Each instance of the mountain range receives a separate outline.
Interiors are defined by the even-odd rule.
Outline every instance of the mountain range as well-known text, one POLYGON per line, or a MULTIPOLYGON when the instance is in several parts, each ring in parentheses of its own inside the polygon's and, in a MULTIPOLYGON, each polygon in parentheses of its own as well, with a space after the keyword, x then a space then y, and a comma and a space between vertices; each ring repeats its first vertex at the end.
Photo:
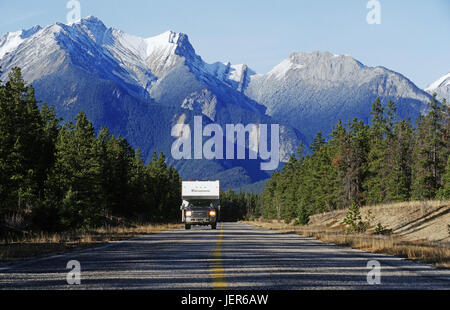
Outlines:
MULTIPOLYGON (((165 152, 169 164, 175 165, 184 179, 221 179, 223 187, 238 188, 267 179, 270 172, 260 171, 260 160, 173 160, 169 154, 174 139, 171 135, 172 126, 180 122, 193 125, 194 116, 202 114, 205 125, 213 123, 223 126, 227 124, 280 124, 280 158, 284 163, 302 142, 309 144, 319 130, 328 135, 339 119, 345 121, 357 117, 368 122, 372 103, 379 96, 383 102, 396 101, 400 116, 413 119, 425 112, 431 97, 429 92, 420 89, 403 75, 383 67, 368 67, 348 55, 336 55, 328 52, 294 53, 266 74, 258 74, 245 64, 234 65, 228 62, 206 63, 196 52, 186 34, 169 31, 151 38, 140 38, 106 26, 101 20, 91 16, 71 24, 57 23, 44 28, 37 26, 30 29, 5 34, 0 37, 0 64, 3 72, 0 79, 5 80, 11 68, 17 66, 21 68, 25 79, 35 87, 37 99, 54 105, 59 117, 70 120, 83 109, 98 130, 105 125, 115 134, 123 136, 135 147, 139 147, 146 161, 151 159, 153 152, 165 152)), ((429 90, 434 91, 445 84, 448 97, 449 79, 429 90)))

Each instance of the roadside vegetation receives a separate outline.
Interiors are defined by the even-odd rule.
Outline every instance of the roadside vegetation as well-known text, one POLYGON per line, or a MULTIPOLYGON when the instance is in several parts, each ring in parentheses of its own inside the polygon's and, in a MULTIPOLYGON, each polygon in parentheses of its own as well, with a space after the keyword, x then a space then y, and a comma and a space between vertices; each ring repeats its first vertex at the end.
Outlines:
POLYGON ((433 264, 437 267, 441 267, 450 268, 450 247, 447 245, 425 241, 406 241, 401 238, 394 235, 385 236, 366 234, 352 234, 325 229, 321 230, 287 224, 285 222, 273 221, 268 222, 260 221, 248 221, 247 223, 255 226, 287 233, 295 233, 304 236, 314 238, 321 241, 368 252, 392 255, 425 263, 433 264))
MULTIPOLYGON (((108 128, 95 129, 83 112, 78 113, 74 121, 66 121, 56 118, 53 107, 48 107, 44 102, 39 109, 33 87, 23 80, 20 69, 15 68, 10 72, 8 81, 0 83, 0 244, 11 244, 10 240, 40 240, 41 236, 52 236, 48 240, 61 238, 65 240, 71 232, 90 231, 98 232, 107 227, 109 231, 114 231, 119 223, 112 219, 119 218, 128 222, 149 223, 169 223, 178 221, 181 200, 181 180, 176 170, 172 167, 167 167, 164 154, 154 154, 152 162, 144 163, 139 150, 133 149, 124 138, 110 134, 108 128)), ((88 238, 81 234, 78 239, 88 238)), ((0 256, 5 256, 2 249, 0 256)))
POLYGON ((347 209, 323 213, 312 216, 308 225, 299 225, 293 221, 289 224, 284 221, 259 219, 245 222, 252 225, 287 233, 293 233, 342 246, 350 247, 369 252, 393 255, 434 265, 438 267, 450 268, 450 232, 448 227, 450 220, 450 201, 417 201, 392 204, 384 204, 362 207, 355 205, 347 209))
POLYGON ((0 261, 6 262, 33 257, 39 257, 51 254, 57 254, 99 246, 103 244, 127 239, 144 235, 152 234, 167 230, 181 228, 181 224, 132 224, 128 223, 117 226, 103 227, 87 230, 82 230, 71 232, 47 233, 49 232, 31 232, 22 236, 15 235, 8 238, 4 238, 0 243, 0 261))

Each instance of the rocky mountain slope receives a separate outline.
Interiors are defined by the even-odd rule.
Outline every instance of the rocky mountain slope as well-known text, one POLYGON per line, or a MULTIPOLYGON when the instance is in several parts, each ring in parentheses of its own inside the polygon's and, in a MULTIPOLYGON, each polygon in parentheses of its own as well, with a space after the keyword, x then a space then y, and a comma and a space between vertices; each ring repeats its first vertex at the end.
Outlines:
POLYGON ((336 55, 326 52, 316 52, 312 53, 299 53, 293 54, 265 75, 254 75, 245 91, 246 95, 267 107, 267 114, 277 119, 281 119, 301 131, 310 143, 319 130, 326 134, 331 132, 331 126, 337 123, 339 119, 346 121, 355 117, 368 122, 370 116, 371 104, 379 96, 385 104, 390 100, 396 102, 400 118, 410 117, 413 121, 426 110, 426 102, 430 101, 430 96, 402 75, 382 67, 368 67, 351 57, 343 55, 336 55))

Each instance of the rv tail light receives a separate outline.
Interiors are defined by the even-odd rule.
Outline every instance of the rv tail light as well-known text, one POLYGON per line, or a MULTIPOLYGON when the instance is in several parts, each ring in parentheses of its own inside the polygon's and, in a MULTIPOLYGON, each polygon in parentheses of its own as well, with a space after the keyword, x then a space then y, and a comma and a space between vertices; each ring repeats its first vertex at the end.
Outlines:
POLYGON ((212 210, 209 212, 210 217, 211 216, 212 217, 216 216, 216 211, 212 210))

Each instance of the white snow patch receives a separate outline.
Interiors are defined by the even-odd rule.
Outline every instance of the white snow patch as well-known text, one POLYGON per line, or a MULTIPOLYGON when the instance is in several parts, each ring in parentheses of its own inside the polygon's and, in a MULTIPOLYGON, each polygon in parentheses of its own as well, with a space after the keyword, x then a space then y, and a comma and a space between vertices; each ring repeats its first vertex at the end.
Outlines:
POLYGON ((164 57, 174 53, 177 46, 180 34, 171 31, 167 31, 157 36, 147 38, 143 38, 125 33, 119 30, 113 30, 113 36, 115 41, 109 48, 122 50, 122 54, 126 54, 131 51, 132 55, 128 54, 128 56, 135 59, 137 57, 144 63, 145 60, 153 54, 157 53, 160 59, 164 59, 164 57))
POLYGON ((230 73, 228 77, 229 79, 234 81, 239 82, 242 80, 242 76, 246 67, 244 64, 237 64, 239 65, 235 65, 231 66, 231 68, 230 73))
POLYGON ((450 71, 449 73, 440 78, 429 86, 429 87, 425 89, 425 91, 430 92, 436 90, 437 88, 450 85, 450 71))
POLYGON ((147 57, 151 55, 156 51, 161 52, 159 51, 163 51, 166 55, 170 54, 176 49, 178 41, 180 34, 172 31, 167 31, 157 36, 144 39, 146 46, 146 55, 147 57))
POLYGON ((21 36, 23 31, 21 29, 21 31, 6 33, 0 40, 0 59, 4 57, 4 55, 13 51, 17 49, 24 40, 21 36))
POLYGON ((282 79, 287 73, 288 72, 292 70, 300 69, 304 68, 304 65, 300 64, 293 63, 290 58, 285 59, 285 60, 275 67, 270 71, 268 73, 269 76, 274 76, 275 78, 282 79))
MULTIPOLYGON (((129 50, 136 56, 143 60, 147 57, 147 45, 143 39, 139 37, 127 34, 117 30, 113 30, 113 35, 115 39, 121 46, 119 49, 124 51, 129 50)), ((119 47, 116 43, 115 48, 119 47)))

